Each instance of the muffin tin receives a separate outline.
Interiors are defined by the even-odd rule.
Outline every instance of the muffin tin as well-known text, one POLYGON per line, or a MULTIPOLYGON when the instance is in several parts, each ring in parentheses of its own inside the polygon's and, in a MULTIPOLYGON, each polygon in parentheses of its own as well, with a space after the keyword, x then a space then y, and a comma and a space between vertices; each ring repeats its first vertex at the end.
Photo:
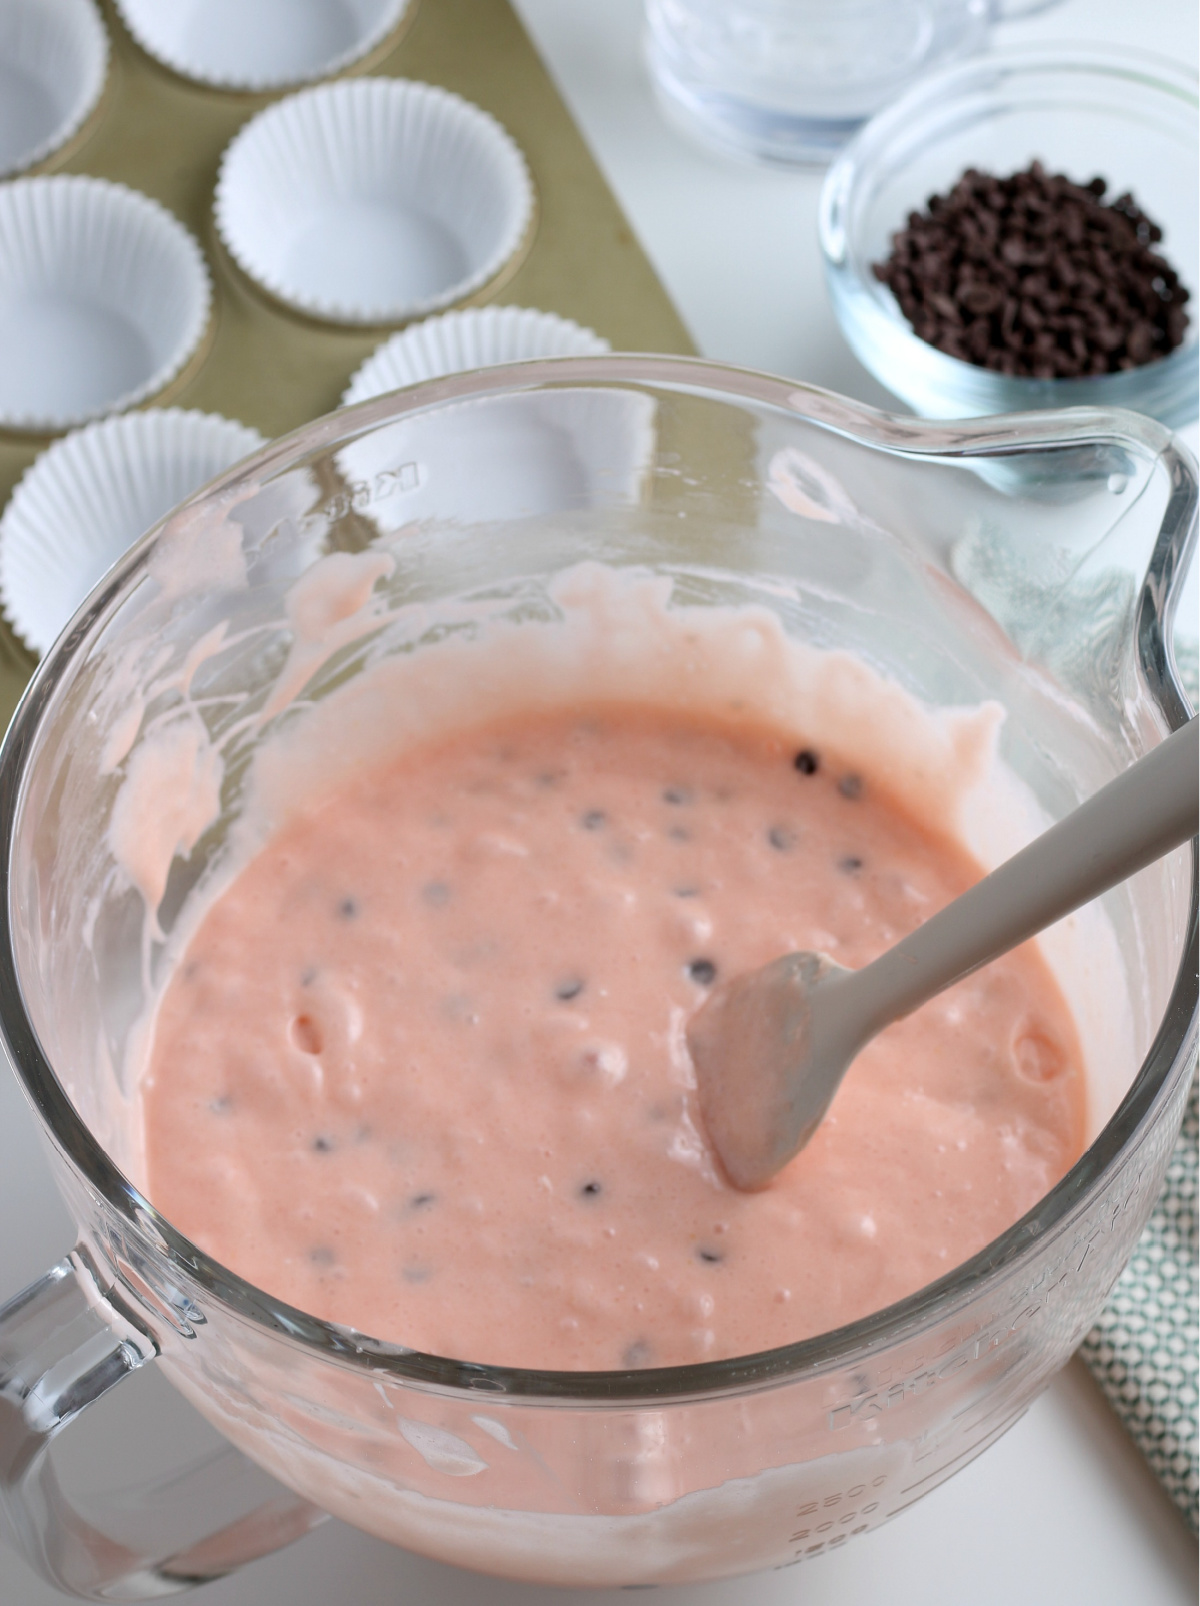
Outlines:
MULTIPOLYGON (((361 306, 353 323, 335 323, 325 306, 305 310, 285 304, 277 286, 257 284, 223 242, 213 214, 222 160, 249 123, 288 94, 261 74, 243 77, 255 90, 227 88, 236 75, 205 74, 157 45, 159 61, 132 36, 113 0, 99 0, 107 39, 107 81, 98 104, 68 142, 26 171, 36 174, 76 174, 120 184, 160 204, 200 244, 213 301, 203 336, 171 377, 154 375, 151 387, 113 397, 111 405, 176 405, 237 420, 270 439, 336 407, 352 376, 390 334, 433 306, 505 302, 556 314, 593 330, 615 348, 688 353, 691 342, 507 0, 410 0, 406 6, 355 4, 356 14, 389 17, 390 32, 357 41, 363 52, 330 83, 291 100, 369 81, 409 80, 427 99, 466 102, 488 126, 501 128, 511 171, 528 175, 515 221, 449 292, 406 305, 361 306)), ((0 427, 0 513, 18 479, 68 421, 44 416, 0 427)), ((0 725, 6 720, 33 663, 4 620, 0 624, 0 725)), ((287 84, 316 76, 311 66, 292 60, 287 84)), ((147 10, 121 0, 129 19, 147 10)), ((320 8, 320 0, 304 0, 306 13, 320 8)))

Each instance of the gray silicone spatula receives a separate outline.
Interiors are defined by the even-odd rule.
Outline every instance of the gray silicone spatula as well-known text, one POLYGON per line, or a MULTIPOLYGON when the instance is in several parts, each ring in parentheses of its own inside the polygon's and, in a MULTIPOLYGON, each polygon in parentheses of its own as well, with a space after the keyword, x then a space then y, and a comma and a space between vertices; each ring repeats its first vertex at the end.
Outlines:
POLYGON ((696 1071, 700 1106, 710 1141, 735 1187, 761 1189, 807 1143, 824 1116, 850 1064, 867 1042, 888 1024, 1130 876, 1197 832, 1198 786, 1197 720, 1192 720, 1037 839, 861 971, 846 970, 819 952, 793 953, 720 986, 691 1021, 686 1036, 696 1071))

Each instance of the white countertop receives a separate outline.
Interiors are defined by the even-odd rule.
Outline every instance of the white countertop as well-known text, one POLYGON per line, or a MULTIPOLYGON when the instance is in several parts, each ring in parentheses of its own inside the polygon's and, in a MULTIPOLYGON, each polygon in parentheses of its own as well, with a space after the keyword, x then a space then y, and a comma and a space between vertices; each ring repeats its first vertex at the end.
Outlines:
MULTIPOLYGON (((803 1567, 723 1584, 662 1589, 654 1597, 666 1606, 1013 1606, 1195 1606, 1197 1547, 1083 1369, 1076 1361, 1002 1440, 899 1520, 803 1567)), ((821 175, 742 167, 699 152, 659 120, 639 54, 641 0, 514 0, 580 126, 703 354, 821 384, 879 406, 897 407, 845 347, 825 298, 814 222, 821 175)), ((584 1599, 606 1606, 629 1597, 616 1591, 587 1595, 497 1582, 411 1557, 332 1520, 303 1542, 199 1593, 202 1606, 487 1606, 549 1606, 584 1599)), ((72 1229, 45 1167, 33 1120, 11 1076, 0 1074, 0 1301, 30 1281, 71 1247, 72 1229)), ((1003 38, 1088 38, 1127 43, 1196 63, 1198 22, 1195 0, 1068 0, 1043 16, 1004 26, 1003 38)), ((91 1413, 96 1432, 120 1430, 126 1438, 168 1418, 176 1446, 209 1433, 149 1370, 91 1413)), ((35 1580, 15 1554, 0 1546, 1 1606, 48 1606, 64 1598, 35 1580)))

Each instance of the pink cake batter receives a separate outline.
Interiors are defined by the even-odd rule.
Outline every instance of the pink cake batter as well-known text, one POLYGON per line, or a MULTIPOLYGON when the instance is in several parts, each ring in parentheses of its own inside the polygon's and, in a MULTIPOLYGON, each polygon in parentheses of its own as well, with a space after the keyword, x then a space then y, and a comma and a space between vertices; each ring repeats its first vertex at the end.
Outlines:
POLYGON ((825 1331, 882 1307, 949 1271, 1027 1211, 1078 1157, 1084 1141, 1084 1077, 1074 1025, 1053 976, 1032 946, 1006 957, 888 1030, 856 1062, 816 1138, 763 1193, 740 1194, 723 1179, 700 1132, 683 1028, 714 980, 800 947, 861 967, 979 876, 968 854, 899 810, 872 776, 765 728, 679 710, 607 703, 517 715, 411 749, 282 829, 207 913, 163 997, 143 1093, 148 1188, 157 1207, 207 1251, 274 1296, 382 1339, 480 1362, 561 1369, 658 1366, 754 1352, 825 1331))

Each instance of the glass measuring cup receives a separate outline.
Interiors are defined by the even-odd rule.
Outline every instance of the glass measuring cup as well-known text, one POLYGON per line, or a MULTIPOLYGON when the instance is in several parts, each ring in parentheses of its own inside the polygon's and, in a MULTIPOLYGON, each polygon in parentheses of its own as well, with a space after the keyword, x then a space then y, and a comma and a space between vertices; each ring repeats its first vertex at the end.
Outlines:
POLYGON ((1057 0, 839 0, 835 5, 823 0, 646 0, 645 52, 658 100, 668 118, 701 142, 730 155, 784 165, 825 164, 862 123, 928 71, 974 55, 986 45, 992 23, 1045 10, 1057 0))
POLYGON ((141 1195, 128 1119, 130 1043, 192 904, 234 848, 255 756, 336 706, 340 687, 481 618, 548 618, 547 580, 585 555, 665 576, 689 606, 755 601, 814 645, 848 647, 930 703, 1003 702, 1005 759, 1051 815, 1063 812, 1186 717, 1167 645, 1176 584, 1195 533, 1196 475, 1163 428, 1135 415, 1094 411, 940 426, 891 419, 813 389, 680 358, 617 357, 541 363, 436 381, 321 420, 264 450, 179 509, 104 581, 44 663, 0 754, 0 838, 9 880, 0 919, 0 1025, 8 1053, 44 1125, 59 1183, 80 1230, 76 1252, 0 1314, 0 1491, 25 1554, 62 1587, 86 1597, 143 1598, 216 1576, 296 1535, 328 1509, 393 1542, 487 1572, 548 1583, 642 1584, 711 1578, 804 1560, 897 1513, 980 1451, 1017 1418, 1089 1328, 1150 1211, 1182 1113, 1195 1037, 1196 867, 1189 847, 1106 900, 1131 1051, 1096 1077, 1091 1147, 1044 1202, 974 1259, 913 1297, 840 1331, 760 1355, 672 1369, 593 1373, 523 1371, 416 1353, 287 1308, 203 1254, 141 1195), (256 1490, 234 1455, 156 1490, 141 1528, 127 1510, 88 1517, 70 1508, 53 1475, 50 1444, 79 1411, 150 1360, 238 1447, 294 1492, 256 1490), (222 759, 214 809, 140 891, 114 860, 109 821, 145 742, 175 719, 222 759), (349 578, 347 603, 314 620, 296 602, 303 579, 330 562, 349 578))

